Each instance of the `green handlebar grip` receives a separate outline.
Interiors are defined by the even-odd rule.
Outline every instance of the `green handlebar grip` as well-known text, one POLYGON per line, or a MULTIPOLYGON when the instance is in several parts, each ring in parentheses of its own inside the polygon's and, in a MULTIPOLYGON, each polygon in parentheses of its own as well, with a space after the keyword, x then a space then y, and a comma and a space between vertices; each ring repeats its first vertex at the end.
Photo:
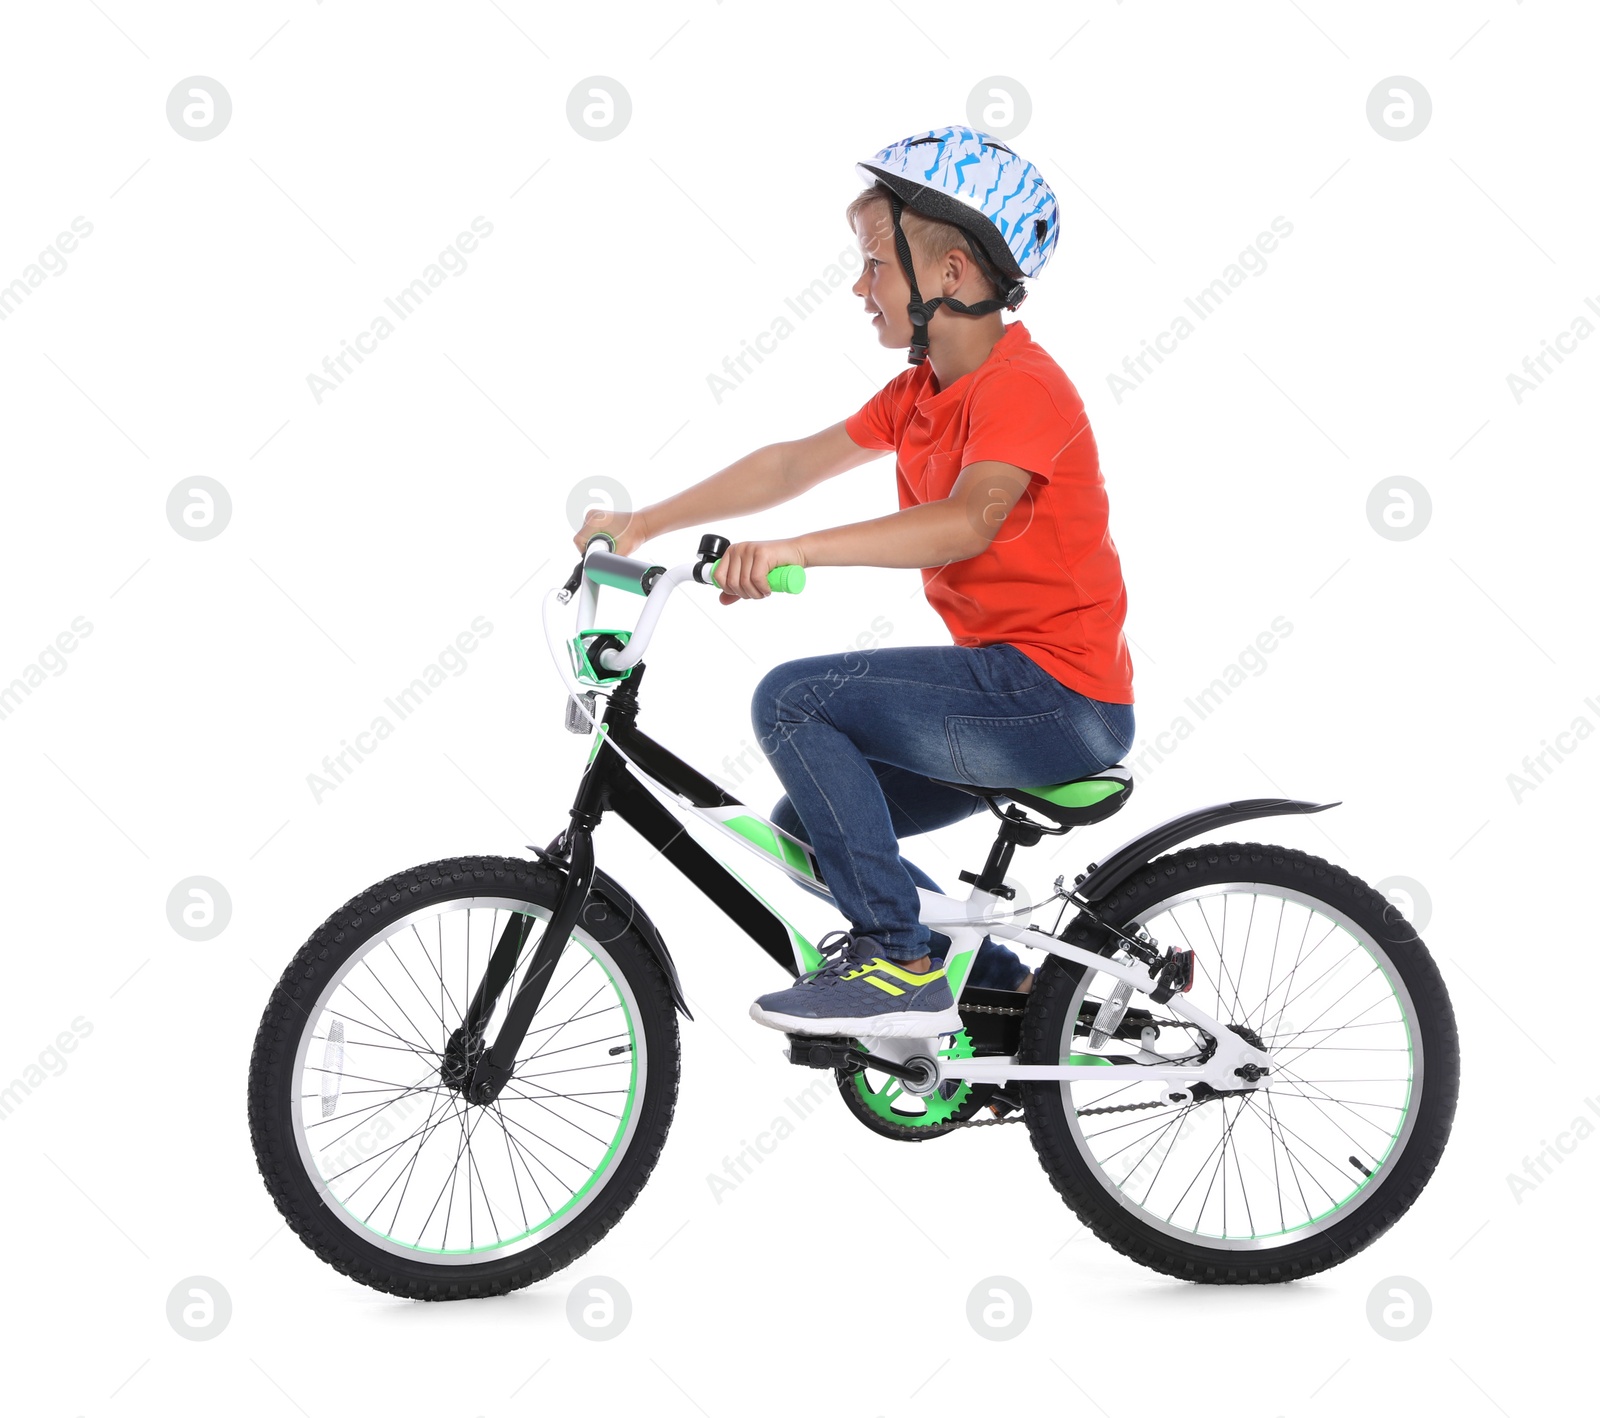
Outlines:
MULTIPOLYGON (((797 565, 782 565, 771 569, 768 574, 768 584, 773 591, 786 593, 797 594, 803 590, 806 583, 806 569, 797 565)), ((721 564, 720 559, 711 566, 711 575, 715 581, 717 569, 721 564)))

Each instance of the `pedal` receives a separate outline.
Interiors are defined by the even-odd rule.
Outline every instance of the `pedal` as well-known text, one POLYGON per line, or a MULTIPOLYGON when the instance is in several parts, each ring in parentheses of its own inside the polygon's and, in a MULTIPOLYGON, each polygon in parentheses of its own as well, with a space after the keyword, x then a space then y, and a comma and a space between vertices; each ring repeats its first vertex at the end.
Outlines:
POLYGON ((1004 1088, 1000 1088, 991 1096, 988 1106, 991 1112, 997 1120, 1002 1120, 1022 1109, 1023 1105, 1021 1099, 1004 1088))
POLYGON ((856 1068, 856 1062, 867 1057, 846 1037, 814 1036, 789 1034, 787 1055, 791 1063, 800 1066, 828 1070, 840 1068, 853 1072, 856 1068))
POLYGON ((787 1034, 789 1060, 796 1065, 825 1070, 841 1070, 850 1075, 868 1068, 891 1075, 912 1086, 931 1086, 936 1075, 914 1061, 901 1062, 862 1051, 851 1038, 840 1036, 815 1036, 787 1034))
POLYGON ((1195 954, 1193 950, 1183 950, 1169 949, 1166 956, 1151 969, 1152 976, 1159 976, 1157 987, 1150 992, 1150 998, 1154 1003, 1165 1004, 1177 993, 1187 993, 1193 988, 1195 974, 1195 954))

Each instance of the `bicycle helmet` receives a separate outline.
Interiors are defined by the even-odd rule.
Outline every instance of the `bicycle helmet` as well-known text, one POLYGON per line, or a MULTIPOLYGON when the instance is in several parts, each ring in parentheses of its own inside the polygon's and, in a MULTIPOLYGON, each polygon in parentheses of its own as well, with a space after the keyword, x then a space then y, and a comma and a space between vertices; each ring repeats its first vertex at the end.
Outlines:
POLYGON ((884 187, 891 207, 897 255, 912 292, 907 310, 913 327, 909 363, 920 364, 927 355, 927 322, 940 304, 961 315, 984 315, 1003 308, 1015 310, 1027 296, 1022 279, 1040 274, 1055 249, 1059 232, 1059 210, 1055 195, 1038 170, 996 138, 967 127, 948 126, 903 139, 856 166, 864 181, 884 187), (947 297, 922 300, 900 217, 905 206, 928 218, 957 226, 963 233, 975 259, 1001 295, 969 306, 947 297))

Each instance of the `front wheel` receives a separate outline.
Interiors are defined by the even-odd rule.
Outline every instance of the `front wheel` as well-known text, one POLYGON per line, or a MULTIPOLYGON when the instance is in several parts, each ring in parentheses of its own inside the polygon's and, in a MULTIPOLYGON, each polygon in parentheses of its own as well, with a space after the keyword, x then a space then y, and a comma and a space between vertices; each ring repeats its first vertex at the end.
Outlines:
MULTIPOLYGON (((1282 847, 1232 843, 1184 849, 1150 864, 1097 907, 1098 915, 1128 934, 1141 924, 1160 946, 1195 950, 1194 1003, 1271 1054, 1271 1072, 1259 1088, 1215 1091, 1201 1084, 1181 1106, 1164 1106, 1156 1081, 1027 1083, 1026 1118, 1038 1156, 1059 1193, 1095 1234, 1132 1259, 1166 1274, 1203 1283, 1272 1283, 1311 1275, 1345 1260, 1375 1240, 1411 1206, 1434 1171, 1450 1133, 1459 1087, 1460 1051, 1453 1011, 1439 970, 1411 926, 1373 888, 1320 858, 1282 847)), ((1204 1032, 1142 996, 1111 1026, 1123 1000, 1108 1002, 1117 981, 1102 972, 1054 957, 1042 969, 1025 1017, 1020 1062, 1161 1063, 1161 1058, 1199 1062, 1210 1055, 1204 1032)))
POLYGON ((596 1245, 636 1198, 661 1152, 674 1110, 680 1067, 676 1014, 663 970, 636 928, 592 897, 564 948, 504 1091, 488 1107, 467 1102, 461 1091, 463 1067, 448 1048, 497 941, 509 930, 522 942, 518 967, 487 1024, 491 1042, 556 902, 562 878, 556 870, 517 858, 469 857, 432 863, 397 875, 352 899, 317 930, 286 969, 261 1020, 249 1070, 249 1120, 260 1172, 284 1219, 317 1255, 342 1272, 376 1289, 424 1300, 501 1294, 546 1277, 596 1245))

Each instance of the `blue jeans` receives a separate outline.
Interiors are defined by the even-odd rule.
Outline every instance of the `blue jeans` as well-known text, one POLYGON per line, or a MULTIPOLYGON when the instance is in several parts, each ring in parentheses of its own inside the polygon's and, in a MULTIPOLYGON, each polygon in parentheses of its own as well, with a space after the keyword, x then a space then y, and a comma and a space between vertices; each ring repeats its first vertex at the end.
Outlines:
MULTIPOLYGON (((813 846, 826 884, 854 930, 871 935, 888 959, 912 960, 949 943, 921 923, 917 886, 938 891, 937 883, 898 853, 899 838, 927 832, 985 810, 981 799, 928 781, 933 778, 997 788, 1043 786, 1082 777, 1121 760, 1134 738, 1133 706, 1094 701, 1067 688, 1012 645, 891 647, 804 658, 778 665, 759 682, 752 703, 752 725, 786 792, 773 811, 773 821, 813 846)), ((1028 971, 1014 953, 986 938, 968 982, 983 988, 1016 988, 1028 971)))

